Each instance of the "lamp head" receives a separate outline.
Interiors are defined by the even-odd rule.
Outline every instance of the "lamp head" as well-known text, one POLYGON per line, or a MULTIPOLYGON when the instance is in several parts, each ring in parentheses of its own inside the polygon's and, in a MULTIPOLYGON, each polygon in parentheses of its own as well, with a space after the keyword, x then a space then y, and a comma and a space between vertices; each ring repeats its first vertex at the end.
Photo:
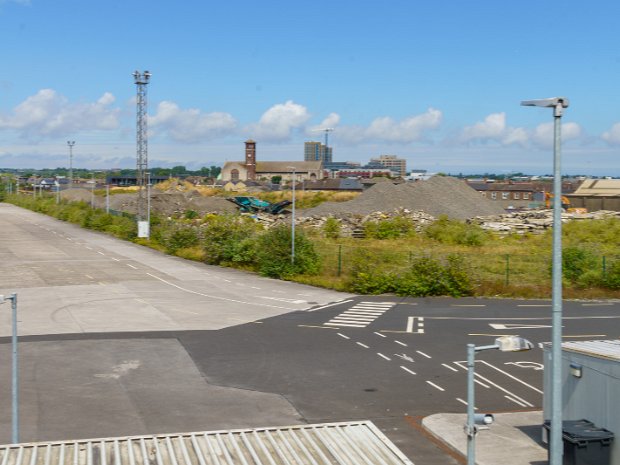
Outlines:
POLYGON ((526 339, 516 336, 503 336, 496 339, 495 342, 499 350, 505 352, 517 352, 530 350, 534 347, 532 343, 526 339))
POLYGON ((568 98, 564 97, 553 97, 555 98, 539 99, 522 101, 521 104, 523 106, 533 106, 549 108, 554 108, 560 105, 564 108, 566 108, 569 106, 569 102, 568 98))

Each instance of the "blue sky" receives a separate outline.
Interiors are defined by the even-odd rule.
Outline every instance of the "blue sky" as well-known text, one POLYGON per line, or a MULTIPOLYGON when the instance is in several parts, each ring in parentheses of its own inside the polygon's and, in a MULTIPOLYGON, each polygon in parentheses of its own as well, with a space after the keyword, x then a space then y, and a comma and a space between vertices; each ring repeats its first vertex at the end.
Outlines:
POLYGON ((414 0, 358 1, 168 1, 0 0, 0 167, 52 167, 68 165, 67 140, 75 140, 74 166, 89 168, 133 167, 135 163, 135 87, 131 73, 149 69, 149 155, 151 166, 200 166, 243 158, 243 140, 256 139, 258 160, 302 160, 304 141, 323 138, 315 129, 328 126, 336 129, 329 137, 335 159, 365 162, 381 154, 395 154, 407 159, 409 168, 451 172, 525 172, 540 174, 552 172, 552 110, 520 107, 520 100, 566 95, 571 103, 563 119, 563 172, 620 176, 620 39, 617 26, 620 9, 619 1, 531 0, 509 1, 414 0))

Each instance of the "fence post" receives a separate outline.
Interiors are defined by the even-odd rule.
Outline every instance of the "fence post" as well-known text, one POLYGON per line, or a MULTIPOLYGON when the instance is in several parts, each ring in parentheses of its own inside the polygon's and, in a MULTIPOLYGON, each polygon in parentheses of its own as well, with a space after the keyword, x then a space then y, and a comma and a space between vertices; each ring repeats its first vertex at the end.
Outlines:
POLYGON ((506 259, 505 278, 505 285, 507 286, 509 285, 510 267, 510 258, 509 254, 506 254, 506 259))
POLYGON ((338 269, 337 276, 339 276, 341 275, 342 267, 342 246, 340 243, 338 251, 338 269))

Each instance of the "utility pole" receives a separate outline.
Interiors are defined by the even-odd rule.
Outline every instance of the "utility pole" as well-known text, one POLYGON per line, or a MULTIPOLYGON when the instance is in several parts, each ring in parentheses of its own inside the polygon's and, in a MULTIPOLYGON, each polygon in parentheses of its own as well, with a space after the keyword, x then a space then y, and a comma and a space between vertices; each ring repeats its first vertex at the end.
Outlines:
POLYGON ((69 187, 72 187, 73 183, 73 146, 75 145, 75 141, 67 141, 67 142, 69 149, 69 187))
POLYGON ((135 83, 137 87, 137 114, 136 127, 137 155, 136 174, 138 190, 137 209, 138 237, 149 237, 148 229, 149 225, 146 221, 147 213, 147 199, 145 193, 145 189, 147 182, 146 178, 148 167, 148 145, 147 122, 147 85, 151 76, 150 71, 145 71, 141 73, 136 70, 133 74, 135 83))

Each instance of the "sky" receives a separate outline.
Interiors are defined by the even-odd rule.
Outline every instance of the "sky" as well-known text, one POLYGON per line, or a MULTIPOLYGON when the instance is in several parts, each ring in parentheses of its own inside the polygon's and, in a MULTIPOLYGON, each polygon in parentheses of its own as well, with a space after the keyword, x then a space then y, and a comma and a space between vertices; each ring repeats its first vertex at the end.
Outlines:
POLYGON ((148 85, 149 166, 197 168, 244 158, 244 141, 251 138, 257 141, 257 160, 303 160, 303 141, 324 140, 323 127, 335 128, 328 136, 335 160, 363 162, 386 153, 407 159, 407 168, 456 173, 512 173, 547 174, 553 171, 553 110, 519 106, 522 100, 562 96, 571 101, 562 118, 562 173, 620 176, 620 33, 617 26, 620 4, 617 0, 511 0, 383 0, 279 1, 131 0, 0 0, 0 168, 52 168, 69 166, 68 140, 74 141, 74 168, 104 169, 136 167, 136 88, 132 72, 149 70, 152 75, 148 85))

